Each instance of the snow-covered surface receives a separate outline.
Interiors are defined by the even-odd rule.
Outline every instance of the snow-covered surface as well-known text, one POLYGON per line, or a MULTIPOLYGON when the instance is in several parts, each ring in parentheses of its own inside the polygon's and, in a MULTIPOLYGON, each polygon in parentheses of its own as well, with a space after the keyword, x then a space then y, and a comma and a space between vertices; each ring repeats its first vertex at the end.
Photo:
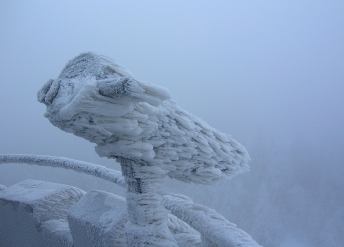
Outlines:
POLYGON ((33 180, 25 180, 6 189, 0 192, 0 246, 12 247, 25 246, 45 246, 44 241, 67 243, 64 245, 47 245, 50 246, 70 246, 68 236, 62 233, 67 232, 61 223, 55 224, 48 223, 52 220, 56 220, 60 222, 67 217, 67 213, 70 207, 75 203, 83 196, 84 192, 77 188, 71 186, 33 180), (48 237, 42 238, 42 231, 48 237))
MULTIPOLYGON (((194 204, 191 199, 181 195, 165 195, 163 202, 164 206, 180 219, 172 215, 168 216, 168 226, 177 242, 180 247, 182 243, 189 243, 185 246, 200 246, 200 234, 193 229, 196 229, 202 233, 204 242, 209 242, 214 245, 211 241, 213 238, 218 239, 217 234, 226 236, 224 241, 240 244, 246 243, 248 245, 237 245, 240 246, 258 246, 250 236, 238 228, 213 210, 201 205, 194 204)), ((74 206, 72 212, 75 212, 76 208, 82 205, 86 209, 81 209, 78 217, 82 218, 82 212, 90 212, 87 217, 92 218, 90 208, 102 207, 99 201, 98 193, 102 194, 101 198, 110 197, 110 200, 104 199, 104 203, 112 200, 118 203, 113 207, 123 207, 124 199, 118 196, 104 192, 90 192, 78 202, 78 206, 74 206)), ((81 167, 82 170, 96 170, 98 167, 98 173, 89 173, 92 175, 114 182, 123 181, 122 176, 114 171, 109 173, 102 171, 103 168, 108 169, 104 167, 99 166, 89 163, 72 160, 79 163, 76 167, 81 167), (105 178, 96 174, 109 174, 105 178), (83 167, 86 163, 87 167, 83 167)), ((54 239, 54 236, 59 236, 62 231, 64 237, 58 241, 64 241, 68 244, 68 239, 70 234, 66 228, 68 223, 64 220, 52 220, 44 224, 43 228, 51 229, 54 225, 56 230, 48 230, 48 239, 54 239)), ((5 160, 10 161, 14 163, 28 161, 33 164, 36 162, 49 163, 50 159, 45 159, 41 156, 31 155, 0 155, 0 163, 6 163, 5 160)), ((62 160, 65 165, 71 159, 57 158, 54 157, 53 161, 62 160)), ((0 186, 3 190, 7 188, 6 186, 0 186)), ((64 167, 57 164, 56 167, 64 167)), ((75 216, 78 214, 71 213, 75 216)), ((85 232, 84 234, 79 236, 85 236, 85 232)), ((123 183, 118 184, 123 186, 123 183)), ((104 231, 99 229, 99 232, 104 231)))
POLYGON ((229 136, 214 129, 201 120, 183 110, 174 103, 165 89, 135 80, 131 75, 105 58, 89 53, 80 55, 69 62, 57 79, 48 81, 38 93, 38 100, 47 105, 46 117, 56 126, 66 131, 82 137, 97 144, 96 151, 102 156, 142 161, 160 167, 167 172, 170 177, 184 181, 202 183, 209 183, 226 176, 232 176, 248 169, 249 157, 245 148, 229 136))
MULTIPOLYGON (((122 247, 132 246, 127 244, 126 228, 125 227, 128 223, 127 206, 124 198, 104 191, 90 191, 76 204, 70 210, 68 219, 72 233, 75 247, 94 247, 98 246, 111 247, 113 246, 122 247)), ((201 243, 200 234, 184 222, 172 215, 168 215, 168 226, 179 246, 198 247, 201 243)))
POLYGON ((212 209, 206 207, 202 205, 193 203, 191 199, 183 195, 165 195, 163 202, 166 208, 170 210, 175 215, 187 223, 202 234, 202 238, 204 238, 207 247, 222 247, 227 246, 232 247, 262 247, 253 240, 251 236, 242 230, 212 209))
POLYGON ((127 247, 126 237, 124 229, 125 224, 127 221, 127 215, 125 199, 119 196, 103 191, 90 191, 76 204, 70 210, 68 218, 74 241, 74 247, 111 247, 115 246, 122 247, 127 247))
MULTIPOLYGON (((255 243, 248 235, 213 210, 197 204, 194 204, 191 199, 181 195, 165 195, 163 202, 164 206, 171 211, 172 214, 176 215, 179 219, 172 215, 168 216, 168 226, 175 238, 178 244, 185 243, 189 243, 185 246, 199 246, 201 240, 198 232, 193 229, 194 228, 203 233, 203 242, 207 242, 214 237, 209 235, 209 233, 215 236, 220 227, 219 234, 223 233, 226 237, 226 241, 232 243, 238 241, 239 244, 245 243, 250 244, 241 246, 255 246, 251 242, 255 243), (216 226, 212 231, 211 226, 216 226), (198 214, 202 214, 200 218, 198 214)), ((13 161, 13 163, 29 161, 33 164, 36 162, 49 163, 50 159, 45 159, 41 156, 31 155, 0 155, 0 163, 4 163, 13 161)), ((105 173, 109 175, 105 178, 98 174, 103 174, 102 167, 89 163, 72 160, 79 163, 76 167, 81 167, 82 170, 94 170, 98 167, 98 173, 89 173, 92 175, 114 182, 123 181, 121 175, 115 172, 105 173), (87 163, 87 169, 83 166, 87 163)), ((53 237, 64 231, 68 223, 64 220, 50 220, 50 224, 46 224, 50 230, 52 226, 56 226, 56 230, 48 232, 50 237, 47 239, 54 239, 53 237)), ((83 211, 87 212, 92 205, 93 199, 95 204, 99 203, 92 194, 97 193, 93 192, 81 200, 77 205, 84 203, 85 210, 80 210, 80 215, 83 211)), ((118 196, 105 192, 96 192, 99 193, 103 193, 103 197, 108 196, 114 198, 119 204, 115 207, 123 206, 124 199, 118 196)), ((68 231, 66 230, 63 238, 58 241, 65 241, 68 245, 68 231)), ((62 160, 65 165, 71 159, 57 158, 54 157, 53 161, 62 160)), ((0 186, 3 190, 7 188, 6 186, 0 186)), ((57 164, 56 167, 64 167, 57 164)), ((123 186, 123 183, 118 184, 123 186)))
MULTIPOLYGON (((49 220, 42 223, 41 232, 42 246, 47 247, 74 247, 73 244, 73 238, 70 231, 69 225, 66 219, 51 219, 53 220, 49 220)), ((39 246, 34 246, 37 247, 41 247, 39 246)))
MULTIPOLYGON (((79 247, 102 247, 110 246, 127 247, 126 225, 128 224, 128 218, 125 199, 112 193, 101 191, 92 191, 85 194, 80 190, 70 186, 33 180, 27 180, 9 187, 0 192, 0 246, 13 247, 21 246, 38 247, 79 247), (13 230, 22 237, 15 235, 13 230)), ((168 214, 168 228, 179 246, 196 247, 221 247, 225 246, 248 247, 260 247, 250 236, 213 210, 201 205, 193 203, 191 199, 182 195, 165 195, 163 201, 164 206, 173 214, 168 214)))
POLYGON ((53 167, 73 170, 77 172, 84 173, 90 175, 124 186, 125 184, 124 179, 120 172, 113 169, 106 168, 106 167, 86 162, 67 158, 42 155, 22 154, 0 154, 0 165, 3 164, 15 163, 16 164, 28 164, 32 165, 53 167))
POLYGON ((122 172, 126 180, 128 187, 126 195, 128 214, 129 221, 126 226, 126 232, 129 246, 161 246, 176 247, 177 243, 168 227, 168 213, 161 203, 162 197, 160 189, 161 181, 164 177, 164 171, 158 167, 150 165, 146 163, 139 163, 128 160, 123 160, 121 163, 122 172))
POLYGON ((169 229, 172 233, 178 245, 179 246, 196 247, 200 247, 202 243, 200 233, 198 232, 189 225, 175 216, 169 213, 168 218, 168 225, 169 229))
POLYGON ((24 207, 33 213, 33 217, 40 223, 49 219, 56 219, 65 218, 68 209, 83 196, 84 192, 78 188, 66 185, 29 179, 9 187, 1 193, 1 202, 5 204, 10 204, 17 206, 24 207))

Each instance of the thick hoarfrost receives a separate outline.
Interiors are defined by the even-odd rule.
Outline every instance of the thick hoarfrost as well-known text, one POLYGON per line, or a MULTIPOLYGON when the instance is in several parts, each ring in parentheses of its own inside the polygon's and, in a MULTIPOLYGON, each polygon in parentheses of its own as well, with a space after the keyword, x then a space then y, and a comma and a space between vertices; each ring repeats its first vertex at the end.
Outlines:
MULTIPOLYGON (((79 198, 84 192, 70 186, 32 180, 27 180, 0 192, 0 246, 25 246, 76 247, 81 246, 104 247, 109 246, 128 247, 125 227, 128 222, 125 199, 111 193, 100 191, 90 191, 80 199, 79 198), (13 228, 20 237, 13 233, 13 228)), ((173 213, 168 215, 168 227, 179 246, 198 247, 202 246, 209 247, 235 246, 248 247, 260 247, 247 233, 238 228, 213 210, 192 202, 188 197, 181 195, 164 195, 163 205, 173 213)))
MULTIPOLYGON (((203 241, 212 243, 207 239, 204 236, 208 236, 208 232, 202 230, 218 224, 222 227, 224 225, 224 230, 233 231, 240 234, 225 234, 229 238, 233 238, 227 242, 234 242, 238 240, 238 236, 243 236, 250 241, 243 241, 250 244, 241 246, 253 246, 250 242, 252 239, 236 227, 214 211, 203 206, 195 204, 189 198, 179 195, 165 195, 163 200, 164 206, 181 219, 179 219, 172 215, 168 216, 168 226, 177 242, 179 246, 185 246, 196 246, 200 246, 201 242, 199 233, 193 229, 190 225, 196 229, 201 231, 203 235, 203 241), (202 214, 200 218, 198 214, 202 214)), ((123 207, 119 211, 123 214, 124 198, 117 196, 110 200, 104 197, 113 197, 113 194, 102 192, 90 192, 78 202, 78 206, 74 206, 71 215, 76 218, 79 217, 79 223, 84 221, 82 214, 87 218, 92 218, 92 209, 97 207, 102 208, 99 197, 105 205, 110 201, 117 202, 110 207, 116 208, 123 207), (99 206, 93 206, 94 203, 99 206), (100 196, 96 193, 103 194, 100 196), (77 214, 72 213, 77 211, 77 214)), ((43 232, 48 236, 44 238, 51 243, 61 241, 66 243, 60 246, 69 246, 70 242, 70 235, 68 227, 68 223, 64 220, 49 220, 42 225, 43 232)), ((54 161, 53 166, 65 168, 66 165, 58 165, 61 160, 63 164, 69 164, 71 160, 69 159, 46 156, 34 155, 0 155, 0 163, 12 162, 15 163, 26 163, 40 165, 54 161)), ((98 173, 88 173, 95 176, 98 174, 109 174, 106 177, 100 176, 102 178, 116 183, 116 181, 123 181, 122 175, 115 172, 106 173, 109 169, 104 167, 98 166, 94 164, 72 160, 72 164, 78 162, 78 166, 74 165, 71 167, 79 167, 84 171, 93 171, 98 170, 98 173)), ((96 230, 84 230, 79 235, 77 230, 74 230, 75 240, 80 236, 86 239, 87 233, 98 234, 96 230)), ((92 224, 93 228, 99 227, 98 232, 102 232, 104 228, 100 221, 96 224, 92 224)), ((124 235, 124 222, 116 226, 122 230, 120 234, 124 235)), ((114 217, 109 214, 108 223, 119 217, 114 217)), ((0 184, 0 191, 6 189, 6 186, 0 184)), ((85 247, 87 242, 81 242, 85 247)), ((124 186, 122 182, 118 184, 124 186)), ((108 206, 103 206, 110 210, 108 206)), ((211 232, 218 231, 213 229, 211 232)), ((219 233, 224 232, 220 229, 219 233)), ((86 223, 81 226, 87 226, 86 223)), ((54 246, 46 244, 45 246, 54 246)), ((94 236, 89 237, 94 239, 94 236)), ((123 237, 123 243, 125 242, 123 237)))
POLYGON ((262 247, 253 240, 251 236, 242 230, 212 209, 206 207, 202 205, 193 203, 191 199, 183 195, 165 195, 163 203, 165 207, 180 219, 181 219, 201 233, 203 240, 209 245, 203 245, 207 247, 214 247, 212 246, 221 247, 227 246, 250 247, 262 247))
POLYGON ((214 129, 201 120, 178 107, 171 99, 167 91, 158 87, 138 81, 119 67, 103 57, 89 53, 85 53, 75 58, 68 63, 57 79, 48 81, 38 93, 38 99, 47 105, 46 117, 55 125, 64 130, 85 138, 97 144, 96 151, 102 156, 142 161, 158 166, 165 170, 170 177, 184 181, 202 183, 209 183, 225 176, 231 176, 248 169, 247 163, 249 158, 245 148, 232 138, 214 129))
POLYGON ((127 215, 125 199, 116 195, 102 191, 90 191, 76 204, 70 210, 68 218, 74 241, 74 247, 111 247, 115 246, 122 247, 127 247, 126 237, 124 229, 125 224, 127 221, 127 215))
MULTIPOLYGON (((126 203, 124 198, 104 191, 90 191, 76 204, 70 210, 68 219, 73 237, 75 247, 110 247, 114 246, 121 247, 128 247, 125 225, 128 224, 128 215, 126 209, 126 203)), ((200 234, 184 222, 172 215, 168 215, 168 226, 179 246, 198 247, 201 243, 200 234)))
POLYGON ((128 222, 125 227, 127 240, 127 244, 132 247, 159 246, 174 247, 178 246, 177 242, 168 226, 168 213, 162 205, 162 196, 159 190, 161 181, 166 175, 183 181, 201 183, 210 183, 224 177, 230 177, 248 169, 248 164, 249 157, 244 147, 232 138, 214 129, 204 122, 180 108, 171 100, 168 92, 164 89, 138 81, 119 67, 103 57, 88 53, 80 55, 69 62, 63 70, 57 79, 48 81, 38 93, 38 100, 47 106, 46 116, 50 122, 61 129, 96 143, 96 151, 101 156, 117 159, 121 164, 122 171, 128 188, 127 199, 128 222))
POLYGON ((168 218, 168 226, 174 237, 178 245, 179 246, 196 247, 200 247, 202 243, 201 242, 201 237, 199 232, 198 232, 189 225, 175 216, 169 213, 168 218))
MULTIPOLYGON (((73 238, 70 231, 69 225, 66 219, 51 219, 53 220, 49 220, 42 223, 41 231, 42 243, 42 247, 74 247, 73 242, 73 238)), ((36 247, 40 247, 41 246, 34 246, 36 247)))
POLYGON ((177 243, 172 234, 168 228, 168 213, 161 203, 162 199, 160 188, 161 181, 164 177, 164 172, 161 168, 144 163, 139 163, 128 160, 121 161, 122 172, 128 185, 128 190, 126 195, 129 221, 126 227, 127 229, 126 234, 127 232, 128 245, 137 247, 142 246, 161 246, 176 247, 177 243))
POLYGON ((94 176, 123 186, 125 185, 124 179, 120 172, 112 169, 107 168, 103 166, 98 165, 82 161, 62 157, 58 157, 43 155, 21 154, 0 154, 0 164, 7 164, 12 163, 19 164, 23 163, 32 165, 54 167, 68 169, 94 176))
POLYGON ((70 234, 68 237, 68 230, 66 230, 67 225, 62 226, 62 222, 66 219, 69 208, 83 196, 84 192, 81 190, 71 186, 33 180, 25 180, 8 188, 0 193, 0 246, 12 247, 25 246, 57 246, 63 247, 70 246, 70 234), (42 239, 42 230, 47 237, 42 239), (52 219, 59 223, 52 224, 52 219), (47 240, 52 245, 45 245, 47 240), (52 243, 61 243, 59 245, 52 243), (19 237, 16 233, 20 233, 19 237))
POLYGON ((78 188, 66 185, 29 179, 9 187, 1 193, 1 202, 5 204, 11 204, 17 206, 23 207, 32 211, 33 216, 39 223, 51 219, 60 219, 65 217, 70 206, 79 200, 83 196, 84 192, 78 188))

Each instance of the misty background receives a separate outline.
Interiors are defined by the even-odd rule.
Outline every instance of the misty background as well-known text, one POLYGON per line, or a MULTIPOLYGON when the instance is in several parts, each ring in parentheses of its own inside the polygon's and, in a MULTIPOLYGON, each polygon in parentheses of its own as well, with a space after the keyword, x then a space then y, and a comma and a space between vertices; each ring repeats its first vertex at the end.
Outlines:
MULTIPOLYGON (((131 71, 137 79, 166 87, 179 105, 208 122, 214 127, 233 136, 247 147, 252 159, 250 172, 211 186, 192 185, 170 180, 165 185, 167 191, 185 193, 198 202, 214 208, 249 233, 263 246, 294 247, 340 247, 344 245, 344 96, 344 0, 309 0, 175 1, 23 1, 1 0, 0 8, 0 153, 30 153, 63 156, 101 164, 118 169, 116 162, 98 158, 91 143, 55 128, 43 116, 46 107, 36 101, 36 92, 49 78, 56 78, 67 61, 82 52, 89 51, 105 55, 131 71)), ((98 179, 63 170, 4 164, 0 169, 0 184, 10 185, 27 178, 41 179, 75 185, 87 190, 101 189, 123 194, 120 188, 98 179)))

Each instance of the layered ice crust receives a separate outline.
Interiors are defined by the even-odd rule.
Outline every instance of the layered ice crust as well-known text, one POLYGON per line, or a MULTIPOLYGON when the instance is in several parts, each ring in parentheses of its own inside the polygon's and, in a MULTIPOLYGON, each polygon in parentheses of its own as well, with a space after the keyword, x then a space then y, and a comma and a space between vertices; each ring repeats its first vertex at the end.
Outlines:
POLYGON ((234 139, 214 129, 204 122, 178 107, 170 98, 169 94, 165 89, 135 80, 131 75, 105 58, 90 53, 80 55, 69 62, 56 80, 50 80, 43 87, 38 94, 39 101, 47 105, 46 117, 56 126, 66 131, 82 137, 97 144, 96 150, 99 155, 114 158, 128 159, 140 162, 144 162, 161 169, 173 178, 187 182, 208 183, 215 181, 223 177, 230 177, 248 169, 249 156, 245 148, 234 139))

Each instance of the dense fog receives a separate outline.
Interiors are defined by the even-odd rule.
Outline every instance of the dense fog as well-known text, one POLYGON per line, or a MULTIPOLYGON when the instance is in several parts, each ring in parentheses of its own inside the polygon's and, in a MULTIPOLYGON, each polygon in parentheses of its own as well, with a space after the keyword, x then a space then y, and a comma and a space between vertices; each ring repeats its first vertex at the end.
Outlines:
MULTIPOLYGON (((192 185, 170 180, 165 183, 167 191, 186 193, 196 201, 214 208, 245 230, 264 246, 297 247, 339 247, 344 245, 344 179, 344 130, 344 27, 344 4, 343 0, 227 1, 51 1, 15 1, 5 0, 0 2, 0 114, 0 153, 34 153, 70 157, 118 168, 115 162, 98 158, 91 144, 80 138, 65 133, 51 125, 43 115, 45 108, 36 101, 36 92, 49 78, 56 78, 67 61, 82 52, 91 51, 105 55, 131 71, 137 79, 166 87, 179 105, 210 123, 213 127, 230 134, 246 146, 251 156, 251 171, 228 181, 223 181, 211 186, 192 185)), ((9 185, 27 178, 45 179, 79 186, 85 190, 102 189, 124 193, 121 189, 101 180, 62 170, 14 165, 5 165, 0 168, 0 184, 9 185)))

